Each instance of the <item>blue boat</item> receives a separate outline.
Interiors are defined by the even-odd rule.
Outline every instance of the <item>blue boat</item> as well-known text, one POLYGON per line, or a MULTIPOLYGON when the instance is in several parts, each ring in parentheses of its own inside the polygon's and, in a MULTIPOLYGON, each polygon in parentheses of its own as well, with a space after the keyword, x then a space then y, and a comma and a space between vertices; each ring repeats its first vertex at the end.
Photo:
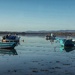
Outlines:
POLYGON ((16 35, 11 35, 9 34, 2 37, 2 42, 14 42, 19 43, 20 37, 16 35))
POLYGON ((0 49, 14 49, 16 45, 16 42, 0 42, 0 49))

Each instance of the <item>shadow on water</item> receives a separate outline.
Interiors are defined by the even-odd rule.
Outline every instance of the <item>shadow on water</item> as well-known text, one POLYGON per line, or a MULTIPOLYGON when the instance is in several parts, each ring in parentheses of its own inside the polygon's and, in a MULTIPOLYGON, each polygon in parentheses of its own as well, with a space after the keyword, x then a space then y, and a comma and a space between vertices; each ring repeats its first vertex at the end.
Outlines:
POLYGON ((64 51, 69 52, 75 50, 75 46, 73 47, 61 47, 60 49, 61 51, 66 50, 64 51))
POLYGON ((75 47, 64 47, 64 49, 67 53, 68 52, 75 50, 75 47))
POLYGON ((2 54, 7 55, 5 54, 12 55, 18 55, 16 50, 14 49, 0 49, 0 54, 2 54))

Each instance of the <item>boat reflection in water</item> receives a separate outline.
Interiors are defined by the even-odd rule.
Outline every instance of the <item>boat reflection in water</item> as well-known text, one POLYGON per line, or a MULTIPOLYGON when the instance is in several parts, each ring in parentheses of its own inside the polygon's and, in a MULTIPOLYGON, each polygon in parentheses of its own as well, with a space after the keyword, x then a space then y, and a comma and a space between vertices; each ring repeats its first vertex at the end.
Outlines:
POLYGON ((54 38, 48 38, 50 39, 46 38, 46 40, 50 41, 50 42, 52 45, 55 40, 54 38))
POLYGON ((50 39, 50 43, 53 44, 54 43, 54 39, 50 39))
POLYGON ((4 55, 8 54, 9 55, 18 55, 15 49, 0 49, 0 55, 3 54, 4 55))
POLYGON ((73 47, 65 47, 61 46, 60 51, 66 50, 64 51, 69 52, 75 50, 75 46, 73 47))

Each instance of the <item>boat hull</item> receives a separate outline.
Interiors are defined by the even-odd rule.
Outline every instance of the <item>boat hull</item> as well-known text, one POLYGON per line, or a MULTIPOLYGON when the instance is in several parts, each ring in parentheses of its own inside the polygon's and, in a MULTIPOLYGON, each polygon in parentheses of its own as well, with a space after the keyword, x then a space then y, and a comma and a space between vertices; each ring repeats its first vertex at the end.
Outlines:
POLYGON ((66 40, 64 44, 65 47, 74 47, 74 44, 72 40, 66 40))
POLYGON ((16 43, 14 42, 0 42, 0 49, 14 49, 16 45, 16 43))

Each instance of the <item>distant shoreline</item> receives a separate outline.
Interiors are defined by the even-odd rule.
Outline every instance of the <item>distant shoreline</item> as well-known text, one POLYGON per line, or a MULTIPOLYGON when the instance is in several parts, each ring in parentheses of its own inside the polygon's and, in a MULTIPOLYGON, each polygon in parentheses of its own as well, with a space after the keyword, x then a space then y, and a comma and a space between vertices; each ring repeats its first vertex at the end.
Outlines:
POLYGON ((7 32, 3 31, 5 32, 0 32, 0 35, 12 34, 23 35, 23 36, 26 35, 30 35, 37 36, 35 35, 40 36, 46 36, 47 34, 51 34, 52 33, 57 36, 75 36, 75 32, 72 32, 68 31, 70 32, 62 31, 48 31, 50 32, 46 31, 47 32, 43 31, 45 32, 39 31, 35 32, 37 31, 31 32, 7 32))

